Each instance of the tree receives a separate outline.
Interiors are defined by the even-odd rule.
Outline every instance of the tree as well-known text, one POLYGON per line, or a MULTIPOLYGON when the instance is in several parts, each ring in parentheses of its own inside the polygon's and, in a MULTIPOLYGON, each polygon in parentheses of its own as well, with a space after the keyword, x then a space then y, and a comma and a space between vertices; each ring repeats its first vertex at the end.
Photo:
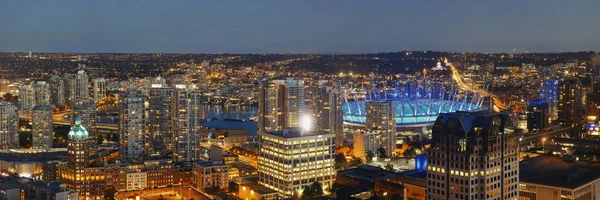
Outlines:
POLYGON ((335 160, 335 168, 338 169, 346 167, 348 164, 346 160, 344 155, 342 153, 338 153, 337 155, 336 153, 335 160))
POLYGON ((385 169, 389 171, 395 171, 394 167, 393 169, 393 164, 392 166, 389 162, 386 166, 385 164, 385 169))
POLYGON ((377 155, 381 158, 386 158, 387 156, 386 150, 382 147, 381 146, 378 150, 379 155, 377 155))
POLYGON ((301 199, 308 199, 322 196, 323 194, 323 190, 321 184, 318 182, 314 182, 310 185, 306 185, 304 188, 301 199))
POLYGON ((115 188, 111 186, 109 188, 104 191, 104 199, 109 200, 113 200, 117 199, 115 197, 115 193, 117 192, 115 188))
POLYGON ((367 162, 371 162, 373 158, 374 157, 375 157, 374 153, 373 152, 369 150, 366 155, 366 158, 367 162))
POLYGON ((407 150, 406 149, 403 153, 403 156, 408 159, 412 159, 416 157, 416 150, 415 148, 411 148, 407 150))
POLYGON ((104 138, 102 134, 99 134, 97 138, 97 144, 99 145, 103 143, 104 142, 104 138))

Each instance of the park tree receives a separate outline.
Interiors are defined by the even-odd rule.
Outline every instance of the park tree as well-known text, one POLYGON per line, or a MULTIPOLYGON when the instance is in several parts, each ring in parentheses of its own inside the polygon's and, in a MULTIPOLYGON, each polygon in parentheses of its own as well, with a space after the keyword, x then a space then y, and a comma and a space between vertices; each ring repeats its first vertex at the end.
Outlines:
POLYGON ((104 193, 104 199, 109 200, 114 200, 116 199, 115 195, 117 191, 116 190, 114 187, 111 186, 105 190, 104 193))
POLYGON ((367 162, 371 162, 373 159, 373 157, 375 157, 374 153, 372 151, 368 151, 366 155, 366 160, 367 162))
POLYGON ((378 150, 379 155, 377 155, 381 158, 386 158, 387 156, 386 149, 385 149, 382 147, 381 146, 378 150))

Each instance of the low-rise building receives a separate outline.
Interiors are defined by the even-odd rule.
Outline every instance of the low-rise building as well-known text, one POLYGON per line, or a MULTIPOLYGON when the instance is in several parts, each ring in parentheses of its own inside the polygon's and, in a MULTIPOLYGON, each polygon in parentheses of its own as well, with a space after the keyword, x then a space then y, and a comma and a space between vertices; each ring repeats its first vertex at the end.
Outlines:
POLYGON ((242 181, 242 182, 239 186, 238 197, 242 199, 264 200, 274 200, 278 198, 278 194, 277 191, 270 189, 255 182, 247 181, 242 181))
POLYGON ((204 191, 208 189, 218 188, 222 190, 227 190, 229 186, 229 176, 228 172, 230 167, 221 161, 207 161, 205 162, 198 162, 194 163, 193 177, 194 187, 199 190, 204 191))
POLYGON ((567 161, 557 156, 551 155, 541 155, 533 158, 519 162, 519 199, 524 200, 568 199, 578 200, 589 199, 600 199, 600 194, 599 187, 600 189, 600 164, 596 164, 579 161, 567 161))
POLYGON ((147 172, 128 172, 127 175, 127 190, 139 190, 147 188, 147 172))

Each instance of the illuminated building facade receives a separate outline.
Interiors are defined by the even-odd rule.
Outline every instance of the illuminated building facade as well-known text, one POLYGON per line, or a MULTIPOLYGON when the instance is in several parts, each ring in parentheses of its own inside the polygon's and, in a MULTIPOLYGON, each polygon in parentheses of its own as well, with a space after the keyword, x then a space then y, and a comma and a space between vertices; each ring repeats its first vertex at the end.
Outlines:
POLYGON ((319 80, 316 84, 312 84, 310 88, 310 112, 313 116, 314 123, 315 125, 314 130, 333 133, 336 133, 336 146, 343 146, 344 141, 343 122, 343 104, 344 100, 342 95, 341 88, 335 86, 333 82, 325 80, 319 80))
POLYGON ((18 109, 21 110, 32 110, 35 105, 35 94, 34 87, 31 85, 24 85, 19 87, 18 105, 18 109))
POLYGON ((126 160, 142 158, 145 154, 146 146, 146 125, 144 101, 144 95, 138 90, 136 88, 130 87, 127 91, 120 96, 121 101, 119 105, 119 112, 120 148, 120 152, 121 158, 126 160))
POLYGON ((381 135, 381 139, 380 146, 383 147, 388 155, 392 155, 396 147, 396 101, 380 100, 373 101, 366 101, 366 120, 365 124, 368 131, 378 131, 381 135))
POLYGON ((535 100, 530 100, 527 109, 527 127, 530 132, 542 132, 549 128, 550 117, 549 112, 549 105, 547 100, 537 99, 535 100))
POLYGON ((274 80, 260 82, 258 96, 259 100, 258 104, 258 131, 278 131, 283 130, 288 127, 298 127, 300 115, 304 108, 304 81, 291 78, 284 79, 274 80))
POLYGON ((93 97, 96 102, 98 102, 102 100, 106 97, 106 80, 103 78, 95 78, 93 82, 93 97))
POLYGON ((62 179, 66 181, 67 188, 79 192, 80 199, 96 199, 101 197, 105 188, 105 176, 103 167, 93 168, 86 168, 88 161, 88 156, 89 134, 85 127, 82 126, 81 120, 77 115, 75 118, 75 125, 70 130, 68 134, 67 151, 67 162, 66 169, 62 171, 62 179))
POLYGON ((558 93, 558 81, 555 79, 547 79, 549 80, 545 80, 540 88, 540 92, 539 96, 541 99, 545 99, 548 102, 549 106, 549 117, 553 120, 557 120, 558 118, 558 107, 557 109, 559 96, 558 93))
POLYGON ((361 160, 366 161, 366 155, 370 152, 374 155, 376 155, 378 151, 376 151, 380 148, 381 134, 377 131, 373 131, 357 130, 354 134, 353 138, 354 144, 353 142, 354 156, 363 159, 361 160))
POLYGON ((571 132, 574 134, 579 134, 582 129, 583 113, 583 104, 582 102, 583 94, 581 82, 577 79, 567 79, 561 81, 559 85, 558 110, 558 119, 560 124, 565 127, 571 127, 571 132))
POLYGON ((18 121, 19 121, 16 107, 10 103, 4 100, 0 100, 0 149, 16 148, 19 146, 18 133, 18 121))
POLYGON ((175 86, 175 97, 176 107, 175 111, 176 147, 176 156, 178 161, 195 161, 200 159, 201 152, 200 143, 200 136, 198 132, 200 124, 200 114, 199 110, 201 106, 201 96, 195 85, 185 85, 181 84, 175 86))
POLYGON ((335 134, 323 132, 305 132, 301 131, 297 128, 289 128, 282 131, 259 132, 259 147, 260 151, 258 161, 258 166, 259 184, 276 191, 283 197, 290 197, 296 194, 301 194, 304 186, 309 185, 315 182, 320 182, 323 187, 327 188, 331 186, 335 180, 336 173, 334 167, 335 145, 335 134))
POLYGON ((427 155, 427 199, 518 199, 519 171, 519 148, 508 112, 496 113, 491 113, 487 111, 481 111, 472 113, 463 113, 443 114, 438 117, 433 128, 433 143, 427 155))
POLYGON ((173 152, 175 148, 174 126, 175 122, 174 113, 175 115, 175 90, 165 84, 152 84, 149 89, 148 102, 149 100, 148 119, 148 129, 150 138, 148 138, 149 147, 148 151, 151 153, 156 153, 173 152))
POLYGON ((51 96, 49 84, 44 81, 38 81, 35 86, 35 92, 34 96, 35 100, 35 105, 45 105, 50 106, 50 98, 51 96))
POLYGON ((193 180, 195 188, 199 190, 204 191, 208 189, 217 188, 224 190, 229 189, 229 165, 224 164, 222 161, 203 161, 194 163, 194 167, 193 174, 194 178, 193 180))
POLYGON ((41 149, 52 148, 53 142, 53 133, 52 114, 52 110, 48 106, 44 105, 38 105, 33 108, 32 115, 32 148, 36 149, 37 148, 41 149))

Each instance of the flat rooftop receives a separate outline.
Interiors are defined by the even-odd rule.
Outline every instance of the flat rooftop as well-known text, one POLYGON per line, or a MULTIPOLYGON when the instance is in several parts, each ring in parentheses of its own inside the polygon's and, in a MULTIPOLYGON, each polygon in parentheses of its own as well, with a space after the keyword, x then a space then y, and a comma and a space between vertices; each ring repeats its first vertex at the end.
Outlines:
POLYGON ((519 162, 519 177, 520 181, 529 183, 574 189, 600 178, 600 164, 596 164, 579 161, 566 161, 559 157, 554 155, 541 155, 533 158, 519 162))
POLYGON ((370 182, 379 180, 383 180, 396 177, 401 176, 400 174, 388 171, 384 169, 377 167, 369 165, 360 165, 357 167, 344 170, 338 172, 350 177, 362 180, 370 181, 370 182))
POLYGON ((265 131, 264 133, 280 137, 287 138, 295 138, 309 136, 314 136, 325 135, 334 134, 332 133, 327 132, 311 131, 303 131, 299 128, 288 128, 282 131, 265 131))

